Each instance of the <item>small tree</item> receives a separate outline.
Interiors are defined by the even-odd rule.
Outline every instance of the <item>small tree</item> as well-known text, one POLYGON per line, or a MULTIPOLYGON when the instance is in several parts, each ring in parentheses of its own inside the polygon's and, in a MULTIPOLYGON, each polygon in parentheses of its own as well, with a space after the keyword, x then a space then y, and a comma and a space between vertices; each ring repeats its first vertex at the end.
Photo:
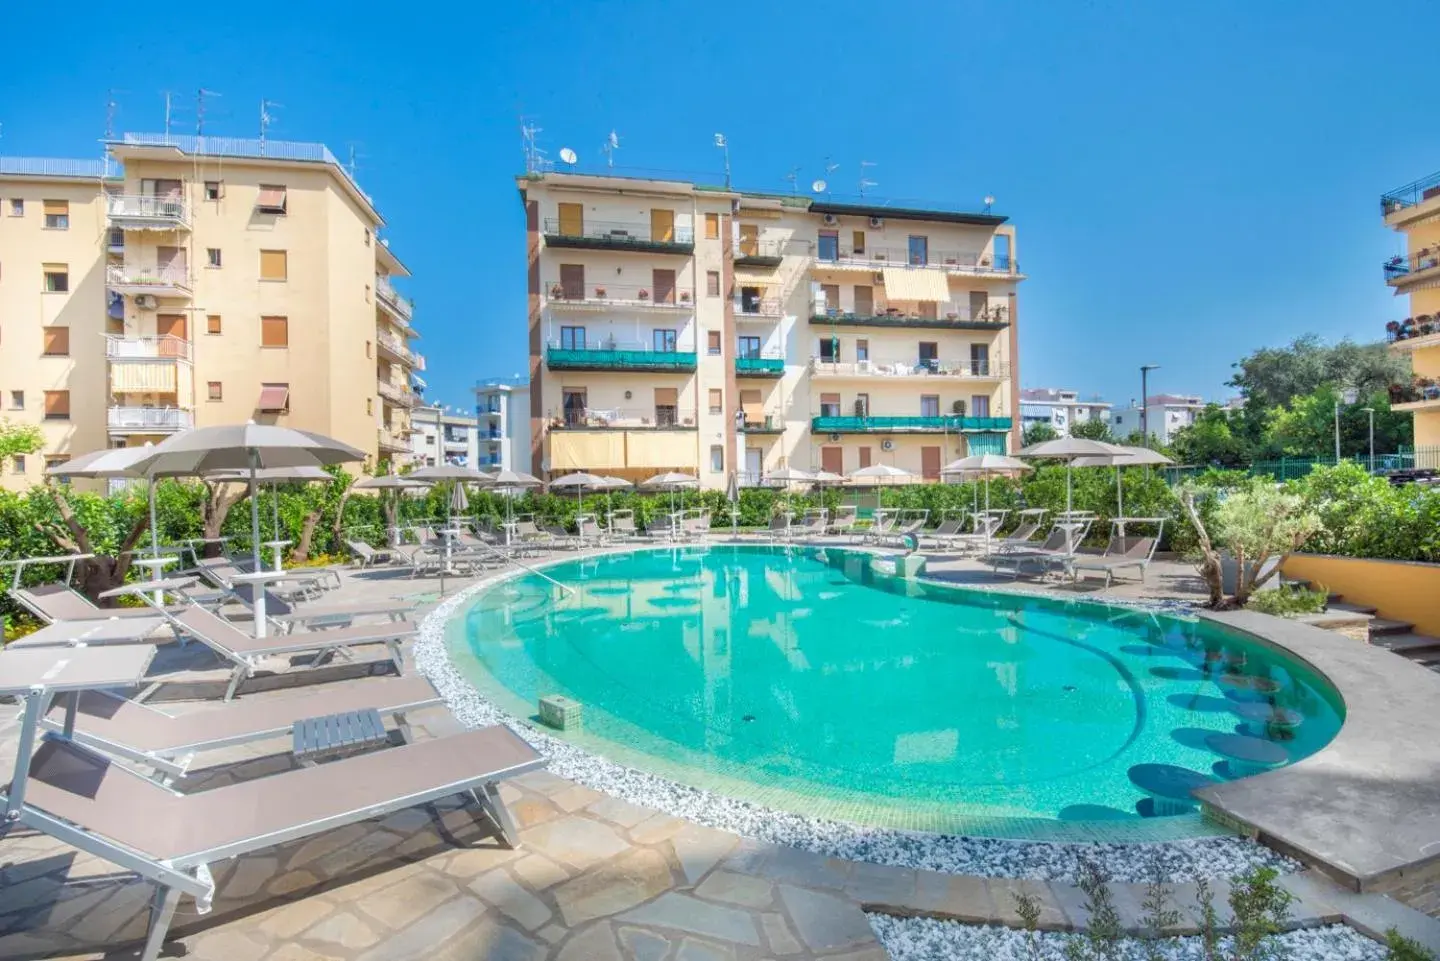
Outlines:
POLYGON ((1029 446, 1058 438, 1059 434, 1049 422, 1039 421, 1025 427, 1022 436, 1022 446, 1029 446))
POLYGON ((0 419, 0 468, 4 467, 14 457, 37 453, 43 446, 43 434, 37 425, 15 423, 8 418, 0 419))
POLYGON ((1206 496, 1217 496, 1218 492, 1205 490, 1193 484, 1182 485, 1177 491, 1177 497, 1196 534, 1199 556, 1198 570, 1207 583, 1211 608, 1219 609, 1244 607, 1253 592, 1265 583, 1279 570, 1288 554, 1298 549, 1321 525, 1319 517, 1305 508, 1300 496, 1285 491, 1266 478, 1249 478, 1243 485, 1226 493, 1213 508, 1208 526, 1202 515, 1200 503, 1206 496), (1225 596, 1220 550, 1228 551, 1237 566, 1236 590, 1232 596, 1225 596), (1268 570, 1263 570, 1272 558, 1278 562, 1268 570))
POLYGON ((1072 437, 1092 440, 1109 443, 1114 443, 1114 438, 1107 423, 1103 419, 1093 418, 1073 423, 1070 433, 1072 437))

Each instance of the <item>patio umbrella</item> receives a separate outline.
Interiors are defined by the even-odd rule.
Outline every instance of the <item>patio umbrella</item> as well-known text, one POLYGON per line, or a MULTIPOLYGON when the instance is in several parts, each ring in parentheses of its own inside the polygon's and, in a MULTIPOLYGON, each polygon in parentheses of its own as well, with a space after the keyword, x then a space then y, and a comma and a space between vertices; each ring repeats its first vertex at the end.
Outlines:
POLYGON ((600 478, 603 483, 602 489, 606 492, 607 506, 607 525, 609 521, 609 515, 613 513, 611 493, 616 490, 630 489, 634 486, 631 482, 619 477, 606 475, 600 478))
MULTIPOLYGON (((281 540, 277 488, 280 483, 321 481, 328 482, 334 479, 332 475, 317 466, 298 466, 286 468, 267 468, 256 472, 256 482, 270 485, 272 494, 273 528, 273 539, 277 544, 281 540)), ((235 471, 216 471, 204 476, 206 480, 244 482, 249 478, 247 473, 235 471)), ((276 554, 277 570, 279 546, 276 546, 276 554)))
POLYGON ((1123 516, 1123 491, 1120 468, 1127 466, 1147 466, 1173 464, 1172 460, 1159 452, 1149 448, 1119 445, 1119 452, 1108 457, 1084 457, 1076 459, 1074 467, 1111 466, 1115 468, 1117 496, 1117 516, 1123 516))
POLYGON ((397 492, 396 499, 382 501, 382 508, 386 511, 387 529, 387 536, 392 547, 398 545, 397 519, 395 509, 397 505, 398 492, 406 490, 419 490, 429 486, 422 481, 411 480, 408 476, 384 474, 362 479, 353 485, 353 489, 375 489, 383 492, 388 490, 397 492))
POLYGON ((674 513, 674 492, 683 487, 698 486, 699 480, 695 476, 678 472, 665 472, 642 481, 639 485, 642 488, 657 490, 669 490, 671 494, 671 512, 674 513))
POLYGON ((794 483, 809 483, 814 481, 814 475, 805 471, 786 466, 777 469, 763 476, 765 481, 775 483, 783 486, 785 495, 785 503, 787 510, 790 506, 789 495, 789 484, 794 483))
MULTIPOLYGON (((489 484, 493 475, 475 469, 459 465, 441 464, 417 469, 404 476, 415 481, 422 481, 431 485, 445 481, 457 482, 457 486, 464 483, 489 484)), ((447 502, 446 528, 450 528, 452 513, 449 501, 447 502)))
POLYGON ((1063 437, 1035 444, 1016 452, 1015 457, 1064 460, 1066 464, 1066 514, 1073 513, 1073 485, 1072 468, 1077 460, 1089 457, 1110 458, 1121 451, 1120 446, 1082 438, 1063 437))
MULTIPOLYGON (((490 483, 494 488, 507 490, 513 493, 521 489, 541 486, 543 482, 531 474, 506 469, 502 469, 490 477, 490 483)), ((506 501, 507 511, 507 523, 511 521, 512 509, 511 499, 507 497, 506 501)))
MULTIPOLYGON (((987 518, 990 510, 990 481, 991 475, 1032 469, 1030 465, 1009 456, 991 453, 983 453, 962 458, 945 465, 941 470, 942 477, 946 474, 981 473, 985 478, 985 511, 987 518)), ((986 529, 986 553, 989 546, 989 526, 987 522, 986 529)), ((978 484, 976 494, 978 500, 978 484)))
POLYGON ((887 464, 874 464, 867 467, 859 468, 849 473, 849 478, 853 480, 874 481, 886 481, 912 478, 916 476, 910 471, 887 464))
POLYGON ((823 470, 814 473, 810 482, 820 485, 836 485, 843 484, 845 479, 842 475, 827 471, 823 470))
POLYGON ((158 474, 148 477, 144 471, 135 470, 135 465, 153 449, 153 443, 148 442, 144 447, 132 448, 114 448, 91 452, 46 469, 47 476, 62 478, 147 478, 147 497, 153 556, 159 556, 156 518, 156 504, 154 478, 165 475, 158 474))
POLYGON ((577 496, 577 511, 581 504, 582 491, 586 489, 598 490, 604 488, 606 484, 606 479, 597 475, 584 472, 576 472, 551 480, 548 485, 552 489, 559 488, 563 489, 574 488, 577 496))

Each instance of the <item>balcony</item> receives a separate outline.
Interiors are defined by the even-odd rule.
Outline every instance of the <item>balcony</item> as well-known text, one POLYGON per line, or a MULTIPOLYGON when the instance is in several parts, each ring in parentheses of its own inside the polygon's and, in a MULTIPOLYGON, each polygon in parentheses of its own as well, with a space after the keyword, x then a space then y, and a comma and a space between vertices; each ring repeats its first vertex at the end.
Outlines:
POLYGON ((743 238, 734 245, 734 258, 733 262, 736 267, 751 267, 772 269, 781 265, 784 256, 789 255, 805 256, 810 253, 811 245, 805 241, 757 240, 748 240, 743 238))
POLYGON ((867 247, 858 251, 846 244, 828 244, 822 241, 816 249, 815 269, 861 270, 872 271, 889 267, 924 267, 964 276, 1011 279, 1020 277, 1018 262, 1005 255, 997 257, 984 252, 949 250, 930 250, 923 254, 912 255, 906 248, 881 248, 867 247))
POLYGON ((1393 351, 1412 351, 1440 347, 1440 317, 1426 314, 1397 321, 1392 321, 1386 324, 1386 340, 1393 351))
POLYGON ((443 441, 443 446, 446 451, 463 453, 468 451, 469 445, 467 440, 463 438, 456 438, 446 436, 443 441))
POLYGON ((1012 423, 1011 417, 973 417, 955 414, 934 416, 834 416, 821 414, 812 418, 811 427, 812 433, 937 433, 1010 431, 1012 423))
POLYGON ((694 350, 654 350, 645 345, 625 345, 612 342, 602 347, 561 347, 557 341, 547 344, 546 358, 547 366, 552 370, 597 371, 694 372, 697 366, 697 356, 694 350))
POLYGON ((1428 247, 1408 256, 1396 256, 1385 262, 1382 266, 1385 282, 1392 287, 1402 288, 1422 280, 1440 278, 1440 247, 1428 247))
POLYGON ((377 301, 392 317, 399 326, 408 328, 413 314, 413 302, 398 293, 387 279, 383 277, 377 277, 375 288, 377 301))
POLYGON ((1394 226, 1412 219, 1430 214, 1440 205, 1430 202, 1440 197, 1440 173, 1436 173, 1382 195, 1380 202, 1382 216, 1388 224, 1394 226))
POLYGON ((193 360, 193 344, 185 339, 170 335, 151 337, 125 337, 114 335, 106 335, 106 356, 111 362, 138 361, 180 361, 189 362, 193 360))
POLYGON ((406 435, 397 430, 393 430, 382 426, 377 429, 378 439, 378 445, 381 450, 407 452, 411 449, 406 435))
POLYGON ((549 307, 553 310, 600 311, 622 308, 629 310, 668 312, 688 312, 694 309, 692 292, 688 290, 654 290, 650 287, 606 284, 579 286, 552 282, 547 285, 549 307))
POLYGON ((401 338, 387 332, 381 332, 376 335, 376 345, 380 354, 417 369, 424 369, 423 360, 404 343, 401 338))
POLYGON ((190 297, 192 290, 190 277, 184 267, 140 267, 126 264, 107 266, 106 282, 109 289, 123 295, 150 295, 160 297, 190 297))
POLYGON ((193 427, 193 415, 192 411, 175 408, 161 408, 126 406, 113 406, 107 410, 107 427, 111 434, 154 434, 171 433, 193 427))
POLYGON ((631 408, 619 409, 575 408, 553 409, 547 412, 547 420, 552 431, 569 430, 622 430, 626 431, 645 430, 694 430, 697 425, 696 409, 692 407, 657 406, 648 408, 631 408))
POLYGON ((744 416, 744 421, 738 425, 739 432, 748 435, 766 435, 777 436, 783 434, 786 426, 783 415, 776 413, 762 413, 746 410, 744 416))
POLYGON ((416 398, 412 391, 384 380, 378 380, 377 385, 377 392, 385 402, 407 409, 412 407, 417 403, 416 398))
POLYGON ((784 356, 777 352, 768 351, 761 354, 743 355, 737 356, 735 362, 736 376, 742 378, 756 378, 777 379, 783 377, 785 370, 784 356))
POLYGON ((137 195, 110 195, 107 200, 107 214, 109 222, 112 226, 122 229, 152 230, 156 229, 169 230, 190 229, 189 211, 184 201, 178 198, 137 195))
POLYGON ((750 320, 769 321, 781 319, 784 315, 783 303, 780 297, 769 292, 769 288, 761 287, 757 288, 738 280, 735 286, 743 288, 748 287, 761 292, 754 297, 742 293, 733 298, 733 312, 737 322, 744 322, 750 320))
POLYGON ((695 250, 693 228, 674 226, 655 233, 650 225, 615 222, 594 222, 572 223, 562 219, 545 219, 543 233, 546 245, 550 247, 626 251, 643 253, 689 255, 695 250))
POLYGON ((992 331, 1002 330, 1009 326, 1008 307, 997 305, 974 312, 968 304, 938 304, 933 316, 922 315, 917 309, 891 306, 884 302, 878 302, 870 311, 846 312, 836 308, 821 308, 811 316, 811 324, 869 327, 992 331))
POLYGON ((850 363, 829 361, 813 356, 809 364, 812 377, 829 379, 950 380, 977 381, 995 381, 1007 379, 1010 375, 1010 363, 979 360, 869 360, 850 363))

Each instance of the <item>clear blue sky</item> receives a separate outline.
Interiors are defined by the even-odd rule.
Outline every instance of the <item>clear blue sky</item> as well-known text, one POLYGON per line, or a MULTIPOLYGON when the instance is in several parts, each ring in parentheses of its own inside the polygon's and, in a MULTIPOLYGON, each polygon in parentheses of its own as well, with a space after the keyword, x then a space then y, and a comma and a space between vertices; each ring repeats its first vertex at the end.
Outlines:
POLYGON ((978 203, 989 192, 1020 231, 1022 384, 1073 387, 1121 403, 1138 394, 1138 365, 1160 363, 1151 388, 1221 398, 1231 362, 1252 348, 1311 332, 1373 340, 1406 311, 1381 283, 1380 263, 1400 246, 1379 224, 1378 195, 1440 168, 1440 127, 1434 123, 1435 66, 1422 51, 1435 11, 1429 3, 1277 2, 1143 3, 873 2, 684 4, 632 2, 496 3, 428 10, 401 5, 287 6, 270 29, 263 14, 191 7, 172 16, 66 14, 29 3, 7 15, 9 44, 0 74, 0 154, 93 156, 103 130, 107 89, 118 88, 117 130, 159 130, 164 89, 179 94, 177 129, 193 133, 195 88, 216 90, 206 132, 254 137, 260 98, 281 102, 272 138, 326 141, 341 156, 357 142, 360 180, 387 217, 392 245, 410 267, 432 398, 469 407, 475 379, 525 370, 524 223, 512 176, 522 168, 517 114, 533 116, 552 155, 566 145, 592 163, 612 126, 623 138, 618 164, 719 175, 713 132, 728 135, 736 186, 783 191, 792 165, 806 184, 833 158, 832 188, 852 190, 861 158, 874 162, 875 195, 978 203))

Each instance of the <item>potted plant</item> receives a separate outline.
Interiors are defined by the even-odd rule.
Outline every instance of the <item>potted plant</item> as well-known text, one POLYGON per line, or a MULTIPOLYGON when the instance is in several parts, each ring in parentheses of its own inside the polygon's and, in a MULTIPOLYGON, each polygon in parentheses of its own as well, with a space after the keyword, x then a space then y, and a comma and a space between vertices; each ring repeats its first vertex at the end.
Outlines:
POLYGON ((952 404, 952 411, 955 416, 964 417, 967 409, 966 402, 962 399, 956 399, 952 404))
POLYGON ((683 303, 689 303, 691 300, 691 293, 688 291, 680 291, 680 301, 683 303))
POLYGON ((854 414, 857 419, 864 419, 867 415, 867 404, 864 399, 858 398, 854 402, 854 414))
POLYGON ((552 299, 559 299, 563 298, 564 292, 564 288, 559 284, 554 284, 551 289, 550 292, 552 299))
POLYGON ((638 292, 637 296, 639 300, 643 301, 647 301, 651 295, 647 289, 641 288, 638 292))
POLYGON ((946 319, 952 321, 957 321, 959 318, 959 313, 955 311, 951 311, 946 313, 946 319))
POLYGON ((597 286, 595 289, 595 297, 602 299, 607 296, 606 288, 602 286, 597 286))

